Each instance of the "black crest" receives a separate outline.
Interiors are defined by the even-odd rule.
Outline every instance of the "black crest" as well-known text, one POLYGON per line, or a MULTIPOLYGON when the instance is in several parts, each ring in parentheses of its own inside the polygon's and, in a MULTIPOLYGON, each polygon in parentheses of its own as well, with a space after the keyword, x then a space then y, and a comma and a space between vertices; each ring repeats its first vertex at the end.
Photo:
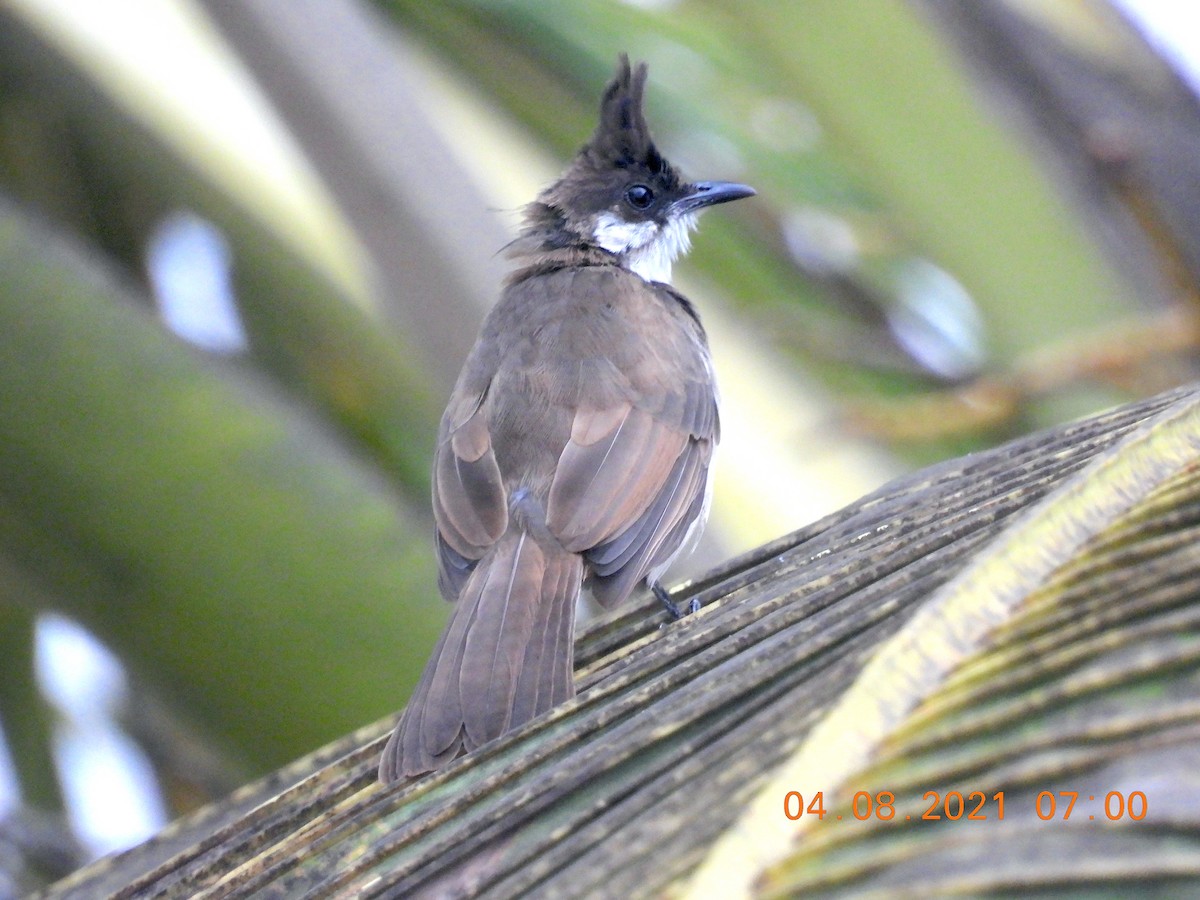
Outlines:
MULTIPOLYGON (((671 198, 683 188, 682 178, 661 155, 655 146, 643 113, 643 100, 648 68, 644 62, 632 67, 627 54, 620 54, 615 76, 604 91, 600 105, 599 123, 589 142, 580 149, 562 177, 543 191, 536 201, 526 207, 524 235, 507 248, 510 255, 519 256, 540 250, 585 243, 590 239, 589 224, 596 213, 617 204, 630 184, 648 184, 660 199, 671 198)), ((663 215, 667 205, 659 202, 653 209, 640 213, 644 217, 663 215)), ((640 214, 631 208, 628 212, 635 217, 640 214)))
POLYGON ((651 173, 657 174, 664 168, 664 161, 654 145, 643 111, 644 90, 648 72, 647 64, 643 62, 632 68, 627 54, 620 54, 616 75, 605 91, 601 101, 599 124, 589 143, 579 153, 595 165, 616 165, 620 167, 643 166, 651 173))

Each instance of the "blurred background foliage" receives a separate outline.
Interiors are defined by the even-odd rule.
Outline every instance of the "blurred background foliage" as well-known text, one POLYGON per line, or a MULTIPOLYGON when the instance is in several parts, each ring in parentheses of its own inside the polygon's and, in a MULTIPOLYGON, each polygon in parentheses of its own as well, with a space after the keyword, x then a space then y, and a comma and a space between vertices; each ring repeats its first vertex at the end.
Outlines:
POLYGON ((691 572, 812 520, 910 468, 1193 378, 1200 247, 1196 97, 1117 9, 1100 2, 665 2, 250 0, 0 0, 0 721, 21 794, 9 820, 62 810, 62 745, 85 726, 51 704, 35 676, 35 635, 48 612, 82 624, 120 660, 125 679, 111 710, 148 758, 172 816, 402 705, 446 614, 433 586, 426 469, 440 408, 505 270, 500 250, 531 199, 593 130, 596 101, 620 51, 650 62, 649 117, 663 151, 692 176, 748 181, 760 197, 708 215, 677 278, 709 323, 723 390, 724 434, 711 536, 691 572))

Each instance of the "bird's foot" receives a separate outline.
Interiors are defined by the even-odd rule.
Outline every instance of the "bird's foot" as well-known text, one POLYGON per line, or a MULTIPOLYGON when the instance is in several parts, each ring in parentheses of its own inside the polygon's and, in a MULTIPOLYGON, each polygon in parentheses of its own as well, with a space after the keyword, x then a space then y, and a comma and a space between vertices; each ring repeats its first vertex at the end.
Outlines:
POLYGON ((693 614, 699 611, 701 605, 699 599, 694 597, 687 603, 686 612, 671 600, 665 588, 659 582, 650 582, 649 586, 653 594, 662 604, 674 619, 682 618, 686 614, 693 614))

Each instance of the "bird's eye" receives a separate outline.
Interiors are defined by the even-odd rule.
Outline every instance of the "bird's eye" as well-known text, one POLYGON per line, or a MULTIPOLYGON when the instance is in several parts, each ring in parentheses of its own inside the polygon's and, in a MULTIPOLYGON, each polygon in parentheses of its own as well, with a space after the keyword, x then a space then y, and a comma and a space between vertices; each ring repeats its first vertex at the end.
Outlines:
POLYGON ((651 206, 655 199, 654 192, 647 186, 643 184, 636 184, 629 187, 625 193, 625 197, 628 203, 634 208, 638 210, 644 210, 651 206))

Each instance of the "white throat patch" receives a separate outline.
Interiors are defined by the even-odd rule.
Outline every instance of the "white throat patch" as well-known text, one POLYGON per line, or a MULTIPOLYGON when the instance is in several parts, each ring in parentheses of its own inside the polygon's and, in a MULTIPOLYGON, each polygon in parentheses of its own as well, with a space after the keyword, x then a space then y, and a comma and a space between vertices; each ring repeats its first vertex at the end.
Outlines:
POLYGON ((598 216, 594 230, 594 237, 598 245, 621 258, 622 264, 647 281, 670 283, 673 261, 690 247, 690 231, 695 223, 695 215, 685 215, 671 218, 665 227, 660 228, 654 221, 627 222, 608 212, 598 216))

